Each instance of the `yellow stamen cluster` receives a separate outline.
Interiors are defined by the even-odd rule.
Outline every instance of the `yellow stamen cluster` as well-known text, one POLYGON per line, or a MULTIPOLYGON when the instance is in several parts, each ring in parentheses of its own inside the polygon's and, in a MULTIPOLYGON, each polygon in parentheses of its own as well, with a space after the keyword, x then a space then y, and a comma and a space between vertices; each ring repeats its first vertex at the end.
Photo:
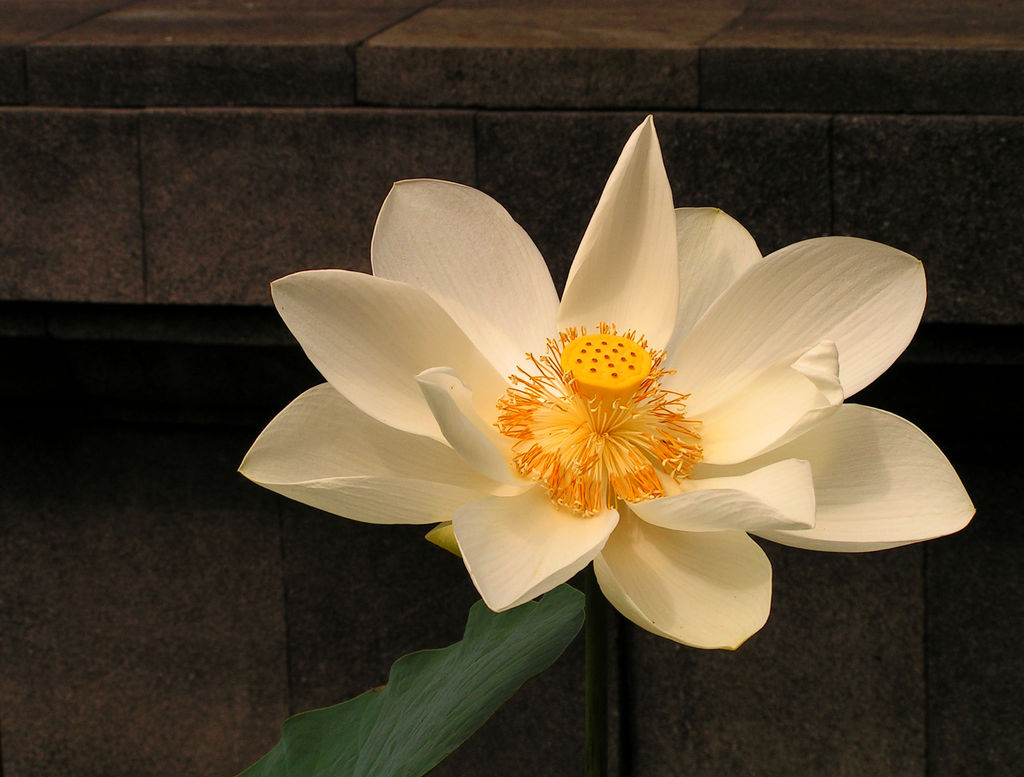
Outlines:
POLYGON ((548 341, 545 355, 526 354, 528 365, 509 378, 512 385, 498 403, 498 430, 513 439, 514 462, 521 475, 543 482, 555 504, 588 517, 615 506, 617 499, 636 502, 665 495, 658 468, 675 480, 688 477, 702 456, 697 429, 699 422, 685 418, 685 396, 662 388, 664 352, 650 350, 644 338, 631 331, 618 335, 614 326, 602 323, 594 335, 577 328, 566 329, 548 341))

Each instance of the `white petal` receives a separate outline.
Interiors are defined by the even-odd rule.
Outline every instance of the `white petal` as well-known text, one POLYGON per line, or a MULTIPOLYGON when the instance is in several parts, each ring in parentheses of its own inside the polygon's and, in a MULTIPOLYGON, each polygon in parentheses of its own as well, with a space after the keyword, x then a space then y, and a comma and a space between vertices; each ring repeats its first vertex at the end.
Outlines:
POLYGON ((512 608, 557 586, 585 567, 603 547, 618 520, 618 514, 611 509, 592 517, 581 517, 556 508, 542 488, 536 487, 517 496, 487 498, 462 507, 454 516, 453 523, 456 538, 473 581, 488 607, 496 611, 512 608))
POLYGON ((652 119, 648 117, 629 139, 607 183, 572 264, 558 315, 559 328, 582 326, 592 329, 602 321, 617 325, 621 331, 633 329, 645 335, 653 347, 660 348, 667 343, 675 323, 678 291, 678 276, 675 220, 670 189, 652 119))
POLYGON ((817 520, 814 528, 803 531, 758 531, 759 536, 788 545, 816 550, 861 551, 883 549, 950 534, 963 528, 974 514, 974 506, 947 458, 923 432, 906 420, 877 409, 855 405, 847 405, 796 440, 749 464, 757 466, 769 459, 797 457, 809 460, 814 474, 817 520))
POLYGON ((594 563, 598 581, 605 596, 621 613, 643 629, 692 647, 734 649, 764 625, 769 614, 771 595, 771 565, 761 548, 744 532, 683 532, 653 526, 630 515, 626 510, 618 527, 594 563))
POLYGON ((280 314, 308 356, 332 386, 367 413, 396 428, 442 440, 441 432, 416 383, 416 375, 433 366, 453 367, 473 389, 477 407, 485 418, 506 388, 504 380, 442 308, 423 291, 412 286, 359 273, 335 270, 297 272, 272 284, 273 298, 280 314))
POLYGON ((811 468, 808 462, 790 458, 740 476, 692 479, 679 482, 682 493, 632 504, 630 508, 646 522, 669 529, 701 532, 731 530, 750 531, 760 529, 802 529, 813 527, 815 522, 815 497, 811 468))
POLYGON ((474 407, 472 392, 453 370, 446 368, 433 368, 418 375, 417 380, 425 398, 446 440, 468 465, 490 479, 507 484, 518 484, 522 481, 511 469, 511 440, 499 434, 496 429, 481 418, 474 407))
POLYGON ((678 391, 729 395, 756 373, 791 353, 805 350, 823 341, 835 341, 839 354, 841 383, 848 398, 884 371, 906 347, 919 323, 925 300, 925 279, 921 263, 909 255, 879 243, 848 237, 813 238, 777 251, 753 266, 715 301, 671 356, 668 367, 677 371, 670 384, 678 391))
POLYGON ((284 409, 268 425, 254 443, 240 466, 241 474, 263 486, 301 502, 351 519, 377 523, 428 523, 449 519, 457 507, 498 489, 500 485, 483 477, 468 467, 450 447, 432 439, 399 431, 363 413, 327 384, 306 391, 284 409))
MULTIPOLYGON (((680 342, 715 299, 751 266, 762 258, 756 243, 747 230, 734 219, 717 208, 679 208, 675 210, 679 279, 679 298, 673 342, 680 342)), ((667 350, 674 350, 671 344, 667 350)))
POLYGON ((292 483, 260 483, 266 488, 301 503, 356 521, 379 524, 429 524, 449 520, 461 506, 479 497, 479 492, 454 487, 441 483, 400 478, 366 476, 362 477, 332 478, 292 483))
POLYGON ((512 374, 526 352, 543 350, 546 338, 553 336, 559 300, 545 262, 529 236, 494 199, 475 189, 451 182, 427 179, 396 182, 382 206, 373 235, 371 251, 373 272, 376 276, 405 282, 425 290, 441 305, 503 375, 512 374))
POLYGON ((754 375, 731 396, 709 407, 707 394, 696 393, 688 401, 687 415, 701 421, 700 431, 704 462, 715 464, 728 464, 746 460, 796 437, 826 416, 843 402, 843 391, 838 379, 839 363, 835 343, 824 342, 795 357, 790 355, 758 374, 754 375))

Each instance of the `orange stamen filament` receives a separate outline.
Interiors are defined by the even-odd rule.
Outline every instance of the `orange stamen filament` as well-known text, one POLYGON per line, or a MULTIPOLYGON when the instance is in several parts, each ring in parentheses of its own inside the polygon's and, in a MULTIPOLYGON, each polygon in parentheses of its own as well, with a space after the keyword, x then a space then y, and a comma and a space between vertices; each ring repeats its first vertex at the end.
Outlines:
MULTIPOLYGON (((511 386, 498 403, 499 416, 497 426, 501 433, 514 439, 513 460, 520 474, 543 483, 555 504, 587 517, 616 506, 618 498, 633 503, 665 495, 659 468, 675 481, 688 477, 702 456, 696 422, 685 417, 685 395, 663 389, 660 381, 668 372, 661 367, 665 353, 649 349, 644 338, 628 331, 621 336, 633 349, 634 357, 629 360, 645 373, 642 380, 630 380, 624 389, 624 380, 588 381, 579 379, 572 368, 586 331, 570 328, 547 342, 547 352, 539 356, 526 354, 528 364, 510 377, 511 386), (562 357, 571 352, 569 365, 562 357)), ((597 335, 618 337, 614 326, 601 323, 597 335)))

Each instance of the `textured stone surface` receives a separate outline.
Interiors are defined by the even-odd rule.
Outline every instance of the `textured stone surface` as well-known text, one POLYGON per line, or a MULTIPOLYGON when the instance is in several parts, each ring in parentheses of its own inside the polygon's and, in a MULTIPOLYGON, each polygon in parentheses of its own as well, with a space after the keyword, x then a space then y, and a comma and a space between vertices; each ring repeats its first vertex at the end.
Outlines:
POLYGON ((24 56, 20 47, 0 44, 0 104, 15 104, 24 102, 26 94, 24 79, 24 56))
POLYGON ((171 305, 96 305, 68 304, 49 306, 37 315, 45 315, 46 329, 56 338, 76 340, 117 340, 138 342, 181 343, 213 345, 282 346, 295 345, 295 340, 275 310, 267 308, 171 305))
POLYGON ((0 298, 18 300, 68 300, 98 302, 138 302, 143 300, 142 242, 139 203, 137 117, 107 111, 71 111, 13 108, 0 110, 0 139, 0 250, 4 270, 0 277, 0 298))
POLYGON ((1 0, 0 5, 0 104, 16 104, 26 101, 25 65, 24 48, 25 44, 61 30, 121 4, 124 0, 28 0, 1 0))
POLYGON ((387 105, 447 105, 530 108, 695 107, 698 103, 697 47, 738 13, 728 6, 663 5, 641 10, 627 3, 603 3, 596 8, 577 3, 536 4, 515 2, 499 8, 456 3, 451 6, 430 8, 370 39, 357 53, 359 101, 387 105))
MULTIPOLYGON (((828 121, 820 117, 700 114, 658 114, 655 121, 676 206, 718 206, 745 224, 765 253, 788 243, 829 232, 828 121)), ((477 159, 479 187, 502 203, 532 236, 551 267, 560 288, 606 180, 632 130, 643 120, 643 114, 521 113, 479 114, 477 159)))
MULTIPOLYGON (((270 746, 286 713, 283 680, 291 669, 292 711, 339 700, 383 681, 390 662, 406 651, 458 640, 473 592, 460 562, 421 540, 422 528, 359 525, 284 502, 283 568, 273 567, 274 498, 233 475, 242 451, 281 404, 317 378, 293 363, 267 361, 263 349, 50 339, 51 352, 9 337, 0 342, 2 398, 53 391, 128 405, 143 398, 170 406, 207 399, 219 424, 234 423, 254 393, 266 404, 267 385, 280 380, 288 394, 243 432, 141 431, 5 433, 0 450, 6 485, 0 498, 0 702, 4 707, 4 774, 168 774, 166 756, 176 748, 188 754, 189 774, 231 774, 270 746), (286 602, 290 666, 262 651, 282 650, 283 634, 267 645, 267 591, 278 573, 275 619, 286 602), (236 688, 251 687, 247 714, 236 688), (225 698, 239 717, 226 723, 225 698), (257 695, 272 686, 273 704, 257 695), (153 688, 173 701, 155 703, 153 688)), ((1015 565, 1021 407, 991 401, 991 387, 1022 383, 1019 338, 1006 363, 953 366, 928 358, 900 363, 855 399, 898 412, 924 428, 953 459, 980 511, 973 525, 962 534, 921 547, 856 556, 820 554, 767 546, 775 568, 775 603, 768 625, 736 653, 708 653, 675 646, 629 627, 633 775, 923 775, 925 720, 929 722, 930 774, 1011 773, 1020 757, 1017 717, 1024 680, 1018 659, 1021 581, 1015 565), (927 551, 928 633, 924 634, 921 561, 927 551), (927 698, 922 684, 925 649, 929 662, 927 698), (971 412, 950 412, 950 401, 971 412)), ((545 677, 532 682, 439 771, 446 775, 579 773, 582 661, 577 643, 545 677)), ((973 336, 983 354, 991 344, 987 327, 960 328, 957 354, 973 336)), ((64 397, 51 408, 57 423, 74 420, 64 397)), ((949 327, 926 328, 938 344, 949 327)))
POLYGON ((973 112, 1007 114, 1024 110, 1024 46, 1017 31, 1024 25, 1020 4, 923 1, 894 4, 873 0, 828 3, 815 0, 689 0, 637 5, 625 1, 539 0, 380 0, 367 4, 349 0, 322 0, 298 4, 284 0, 60 0, 44 3, 8 0, 0 5, 0 102, 31 102, 55 105, 350 105, 357 87, 361 102, 389 105, 548 108, 699 108, 712 110, 973 112))
POLYGON ((918 547, 865 555, 815 553, 765 544, 774 568, 773 610, 766 626, 736 652, 692 650, 637 630, 632 631, 633 776, 656 777, 673 774, 793 777, 883 775, 923 777, 925 770, 922 548, 918 547))
POLYGON ((47 0, 43 2, 36 0, 3 0, 0 4, 0 41, 7 43, 24 43, 36 40, 82 22, 124 4, 126 0, 47 0))
POLYGON ((1021 660, 1020 624, 1024 621, 1024 575, 1020 562, 1024 541, 1019 509, 1024 495, 1021 478, 1022 464, 1020 453, 1009 441, 1024 433, 1020 417, 1012 426, 1003 421, 1001 431, 1008 441, 991 452, 985 452, 987 439, 977 438, 977 456, 962 455, 956 465, 979 511, 972 524, 962 534, 930 543, 927 556, 929 725, 928 748, 930 777, 976 774, 1009 777, 1017 773, 1024 758, 1024 746, 1020 734, 1020 711, 1024 705, 1024 671, 1021 660))
POLYGON ((278 725, 286 710, 286 662, 278 519, 274 501, 234 473, 246 442, 238 435, 158 430, 25 427, 6 430, 0 452, 5 476, 0 523, 0 698, 3 708, 3 774, 8 777, 48 774, 105 775, 221 775, 235 773, 276 741, 278 725))
POLYGON ((390 665, 402 655, 416 649, 445 646, 461 638, 467 612, 478 597, 460 560, 422 539, 429 527, 369 525, 343 519, 284 499, 284 570, 288 601, 292 713, 338 702, 385 682, 390 665))
MULTIPOLYGON (((390 665, 403 654, 428 647, 442 647, 461 639, 469 606, 479 598, 461 561, 422 539, 429 526, 368 526, 289 503, 285 504, 284 545, 293 712, 342 701, 385 682, 390 665)), ((549 671, 531 681, 461 748, 435 770, 438 777, 469 777, 473 775, 572 774, 582 771, 583 745, 583 640, 579 637, 549 671)))
POLYGON ((299 7, 287 2, 248 3, 237 0, 143 0, 36 42, 27 49, 28 90, 34 103, 61 105, 345 105, 353 101, 355 75, 352 49, 359 41, 409 14, 416 6, 415 2, 359 9, 354 3, 319 3, 299 7))
POLYGON ((323 380, 297 346, 244 348, 206 343, 178 343, 155 340, 147 341, 59 339, 25 331, 0 338, 0 400, 21 416, 45 417, 54 423, 80 423, 84 418, 96 421, 134 421, 188 425, 206 424, 247 427, 257 433, 275 413, 306 388, 323 380))
POLYGON ((17 337, 41 337, 45 335, 47 330, 47 321, 45 311, 38 309, 38 307, 23 303, 0 303, 0 337, 6 338, 17 337))
POLYGON ((832 6, 805 2, 764 9, 754 7, 706 43, 701 52, 701 107, 713 110, 854 111, 1011 113, 1024 111, 1024 45, 1018 31, 1024 26, 1024 12, 1018 3, 987 4, 983 12, 965 3, 886 4, 874 2, 832 6))
POLYGON ((1024 191, 1024 119, 1005 117, 920 117, 844 116, 836 117, 833 131, 835 232, 874 239, 901 248, 923 260, 928 275, 929 299, 925 320, 993 324, 1024 323, 1024 278, 1019 269, 1024 261, 1024 225, 1020 217, 1024 191))
POLYGON ((395 179, 430 177, 473 183, 474 171, 472 116, 460 113, 367 111, 221 111, 156 111, 143 116, 142 152, 149 301, 165 303, 270 304, 269 282, 293 271, 329 267, 368 270, 370 238, 379 208, 395 179))

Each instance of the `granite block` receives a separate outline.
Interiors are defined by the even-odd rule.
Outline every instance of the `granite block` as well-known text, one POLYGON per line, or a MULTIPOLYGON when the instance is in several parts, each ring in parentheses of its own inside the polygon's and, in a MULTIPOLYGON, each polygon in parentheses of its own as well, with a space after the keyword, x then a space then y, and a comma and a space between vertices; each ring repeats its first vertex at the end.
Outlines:
POLYGON ((101 13, 124 2, 123 0, 34 0, 3 0, 0 4, 0 104, 23 104, 27 98, 24 47, 28 43, 101 13))
POLYGON ((887 4, 871 2, 849 6, 799 3, 766 9, 752 8, 706 42, 701 51, 701 107, 712 110, 1019 113, 1024 107, 1024 44, 1018 31, 1024 27, 1024 12, 1018 4, 987 4, 983 12, 963 4, 887 4))
MULTIPOLYGON (((1024 498, 1023 463, 1016 445, 999 457, 986 454, 984 436, 975 431, 977 447, 955 463, 979 511, 971 525, 960 534, 929 543, 927 550, 927 579, 928 753, 929 777, 977 774, 1006 777, 1017 774, 1024 759, 1024 742, 1020 735, 1020 714, 1024 706, 1024 664, 1021 660, 1021 625, 1024 621, 1024 575, 1020 562, 1024 544, 1020 507, 1024 498)), ((991 424, 1001 423, 1000 433, 1018 439, 1024 430, 1019 416, 1013 426, 993 418, 991 424)))
MULTIPOLYGON (((403 654, 425 648, 442 647, 461 639, 469 606, 479 599, 462 561, 422 539, 428 527, 364 525, 290 503, 285 503, 284 556, 289 634, 292 712, 339 702, 385 682, 390 665, 403 654)), ((439 777, 468 777, 481 774, 512 777, 524 774, 581 774, 583 759, 583 644, 580 636, 547 672, 530 681, 458 750, 430 773, 439 777)), ((618 695, 611 696, 610 705, 615 711, 618 695)))
POLYGON ((923 550, 918 546, 868 555, 815 553, 764 543, 774 569, 772 613, 765 627, 735 652, 692 650, 636 629, 631 630, 633 777, 651 777, 674 774, 799 777, 883 775, 921 777, 925 775, 923 550))
POLYGON ((0 44, 0 105, 25 103, 27 94, 24 76, 25 72, 24 55, 22 48, 18 46, 0 44))
POLYGON ((1024 119, 1013 117, 936 117, 838 116, 833 127, 835 232, 878 240, 911 253, 924 261, 930 289, 925 321, 991 324, 1024 324, 1024 278, 1019 269, 1024 261, 1024 225, 1020 217, 1020 204, 1024 199, 1024 119))
MULTIPOLYGON (((783 115, 657 114, 656 124, 676 206, 718 206, 747 226, 764 253, 801 239, 829 232, 828 124, 822 117, 783 115)), ((643 120, 643 114, 521 113, 480 113, 477 119, 477 163, 479 187, 502 203, 533 238, 551 267, 557 286, 561 288, 578 245, 596 205, 605 182, 632 130, 643 120)))
POLYGON ((0 338, 0 400, 18 416, 45 417, 53 423, 110 422, 126 421, 191 426, 199 424, 251 429, 255 435, 274 414, 304 389, 323 380, 296 345, 248 347, 200 343, 58 339, 26 333, 0 338))
POLYGON ((274 743, 287 702, 285 641, 278 516, 274 500, 244 482, 234 470, 247 441, 237 434, 142 428, 26 424, 6 431, 0 453, 5 474, 0 523, 0 697, 3 708, 3 774, 10 777, 46 774, 105 775, 221 775, 235 773, 274 743))
POLYGON ((127 417, 154 417, 181 423, 198 420, 217 424, 263 422, 304 388, 322 381, 297 347, 242 348, 216 345, 132 342, 58 342, 59 351, 75 390, 66 392, 72 400, 86 399, 105 416, 112 412, 125 412, 127 417))
MULTIPOLYGON (((45 315, 47 331, 55 338, 70 340, 93 340, 211 345, 274 346, 295 345, 295 340, 275 310, 267 308, 171 305, 105 305, 73 304, 48 305, 45 315)), ((0 306, 0 323, 5 320, 0 306)))
POLYGON ((0 4, 0 40, 4 43, 26 43, 55 33, 125 4, 126 0, 44 0, 3 0, 0 4))
POLYGON ((24 303, 0 303, 0 337, 6 338, 17 337, 40 337, 45 336, 47 329, 46 314, 35 306, 24 303))
POLYGON ((270 304, 269 282, 290 272, 316 268, 369 269, 369 244, 378 211, 394 180, 427 176, 472 184, 474 177, 472 117, 467 114, 370 110, 312 111, 167 111, 147 112, 142 119, 143 189, 150 302, 184 304, 270 304))
POLYGON ((285 3, 248 3, 229 0, 183 3, 170 0, 142 0, 34 43, 26 49, 29 94, 34 103, 60 105, 148 106, 153 105, 351 105, 354 93, 353 45, 408 14, 415 5, 360 8, 351 3, 296 7, 285 3))
POLYGON ((134 115, 105 111, 76 111, 13 108, 0 110, 0 170, 0 252, 5 270, 0 278, 0 300, 56 300, 101 302, 142 302, 144 281, 141 222, 139 215, 138 141, 137 119, 134 115))
MULTIPOLYGON (((867 388, 858 393, 851 401, 893 412, 917 425, 955 462, 967 452, 983 450, 994 455, 1017 456, 1017 443, 1014 430, 1024 428, 1024 404, 1011 402, 993 402, 993 386, 1017 386, 1024 378, 1024 365, 1019 361, 1007 363, 983 363, 965 360, 959 364, 951 363, 958 355, 953 347, 950 362, 914 362, 912 354, 902 358, 867 388), (951 412, 951 407, 973 409, 969 413, 951 412), (992 428, 1001 429, 997 435, 984 431, 992 428)), ((978 341, 978 350, 983 352, 987 344, 978 341)))
POLYGON ((292 713, 336 703, 384 683, 391 664, 406 652, 431 647, 442 647, 460 639, 469 607, 479 598, 460 560, 422 539, 429 527, 372 525, 353 522, 282 499, 284 568, 289 628, 292 713))
POLYGON ((906 361, 939 365, 1024 365, 1024 327, 984 325, 948 324, 926 322, 920 326, 901 360, 906 361))
POLYGON ((507 4, 502 7, 432 7, 368 40, 357 52, 358 100, 365 103, 400 106, 475 106, 521 108, 672 108, 697 107, 697 46, 737 14, 731 8, 664 6, 648 11, 624 3, 587 7, 579 3, 547 5, 507 4))

